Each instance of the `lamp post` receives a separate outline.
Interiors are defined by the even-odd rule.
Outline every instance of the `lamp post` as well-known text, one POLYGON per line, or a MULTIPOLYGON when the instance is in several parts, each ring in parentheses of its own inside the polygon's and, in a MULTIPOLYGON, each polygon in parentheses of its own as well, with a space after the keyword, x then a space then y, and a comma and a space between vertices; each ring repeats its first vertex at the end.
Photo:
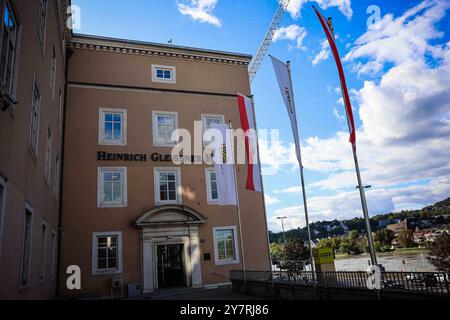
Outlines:
POLYGON ((282 232, 283 242, 286 243, 285 233, 284 224, 284 219, 287 219, 287 217, 277 217, 278 220, 281 220, 282 228, 282 232))

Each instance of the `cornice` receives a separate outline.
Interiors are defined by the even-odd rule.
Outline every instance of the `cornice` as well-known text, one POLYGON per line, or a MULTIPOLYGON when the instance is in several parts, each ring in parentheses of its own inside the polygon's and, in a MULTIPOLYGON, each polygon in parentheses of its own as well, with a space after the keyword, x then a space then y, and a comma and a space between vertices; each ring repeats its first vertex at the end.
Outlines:
POLYGON ((82 37, 78 37, 73 35, 68 44, 68 48, 77 49, 99 51, 107 53, 126 54, 153 57, 173 58, 183 60, 198 62, 225 64, 239 66, 248 66, 252 56, 241 55, 217 51, 210 51, 201 49, 182 47, 145 43, 140 44, 129 42, 125 40, 112 40, 108 38, 94 37, 96 38, 82 37))

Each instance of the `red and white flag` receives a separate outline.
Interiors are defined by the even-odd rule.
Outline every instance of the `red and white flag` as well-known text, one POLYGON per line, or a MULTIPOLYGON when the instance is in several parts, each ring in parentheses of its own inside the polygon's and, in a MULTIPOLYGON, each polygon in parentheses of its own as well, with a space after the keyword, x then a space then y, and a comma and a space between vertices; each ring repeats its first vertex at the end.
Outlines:
POLYGON ((346 110, 347 119, 350 135, 349 141, 353 144, 353 148, 356 148, 356 136, 354 120, 351 103, 346 83, 345 75, 343 69, 341 61, 335 40, 334 33, 331 25, 325 17, 319 12, 315 6, 313 6, 316 13, 325 32, 332 51, 333 55, 335 59, 339 74, 343 96, 345 106, 346 110))
POLYGON ((245 140, 246 154, 248 161, 246 189, 258 192, 262 192, 261 182, 260 167, 258 160, 256 128, 253 115, 253 105, 252 100, 248 97, 237 92, 238 100, 238 104, 242 129, 245 133, 245 140))

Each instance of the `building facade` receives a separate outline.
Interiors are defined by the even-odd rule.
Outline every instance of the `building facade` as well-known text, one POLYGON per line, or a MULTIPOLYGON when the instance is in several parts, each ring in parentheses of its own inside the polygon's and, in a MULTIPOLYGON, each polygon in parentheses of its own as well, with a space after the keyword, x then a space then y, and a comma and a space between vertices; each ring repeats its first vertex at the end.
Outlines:
POLYGON ((68 63, 64 164, 63 169, 60 282, 61 294, 65 296, 96 295, 111 295, 112 283, 138 285, 143 293, 166 287, 198 287, 229 283, 229 270, 245 268, 249 270, 270 270, 270 263, 263 193, 245 190, 246 164, 236 165, 240 213, 239 217, 236 206, 218 206, 216 178, 214 168, 203 163, 175 165, 170 159, 171 150, 177 142, 172 140, 172 131, 182 128, 194 132, 196 128, 201 132, 214 123, 230 123, 235 128, 241 128, 236 92, 251 95, 247 67, 252 56, 240 54, 80 35, 73 35, 68 48, 72 53, 68 63), (69 290, 66 286, 67 268, 73 265, 79 266, 81 271, 81 290, 69 290))
POLYGON ((64 25, 67 1, 58 1, 0 0, 1 23, 0 32, 0 220, 0 299, 44 299, 54 297, 55 293, 57 273, 57 251, 59 216, 59 195, 63 124, 62 126, 65 83, 65 42, 67 35, 64 25))

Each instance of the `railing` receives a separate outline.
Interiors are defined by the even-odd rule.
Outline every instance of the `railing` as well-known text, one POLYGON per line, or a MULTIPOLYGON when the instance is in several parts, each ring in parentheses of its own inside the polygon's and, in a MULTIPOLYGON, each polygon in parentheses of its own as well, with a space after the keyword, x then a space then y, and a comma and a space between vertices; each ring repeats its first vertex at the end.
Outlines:
MULTIPOLYGON (((270 272, 262 271, 246 271, 246 281, 256 281, 285 284, 308 286, 314 286, 326 288, 368 289, 367 281, 370 275, 366 272, 348 272, 344 271, 330 272, 321 272, 301 271, 297 272, 277 271, 270 272)), ((426 294, 437 294, 450 295, 450 275, 444 273, 432 272, 381 272, 381 290, 390 291, 412 292, 426 294)), ((243 280, 243 271, 239 270, 230 271, 231 280, 243 280)))

